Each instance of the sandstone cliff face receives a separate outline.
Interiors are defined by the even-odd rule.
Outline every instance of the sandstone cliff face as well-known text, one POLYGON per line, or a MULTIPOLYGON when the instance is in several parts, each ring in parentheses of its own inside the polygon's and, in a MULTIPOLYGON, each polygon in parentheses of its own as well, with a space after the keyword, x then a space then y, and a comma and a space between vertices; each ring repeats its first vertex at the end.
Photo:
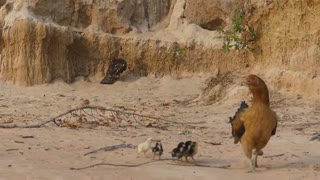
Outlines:
POLYGON ((300 94, 304 94, 313 96, 320 97, 320 22, 317 20, 320 15, 320 0, 312 0, 300 1, 296 0, 290 1, 275 0, 269 2, 268 5, 263 4, 256 14, 256 24, 259 37, 257 42, 255 54, 257 60, 262 63, 263 68, 256 68, 263 71, 271 80, 274 87, 300 94))
MULTIPOLYGON (((34 0, 26 1, 22 0, 12 1, 8 0, 2 7, 0 22, 2 26, 1 47, 2 60, 1 65, 1 75, 3 79, 10 80, 17 84, 28 85, 47 83, 55 79, 60 78, 67 82, 71 82, 78 76, 102 78, 110 58, 116 56, 121 45, 126 58, 132 71, 145 75, 151 73, 161 76, 167 74, 180 74, 184 72, 202 72, 217 71, 221 67, 222 71, 227 71, 236 68, 227 64, 239 64, 240 67, 245 65, 245 59, 239 60, 235 53, 226 54, 221 51, 221 36, 216 32, 208 31, 197 25, 190 24, 193 20, 200 25, 217 21, 217 25, 230 21, 226 15, 227 9, 225 1, 208 6, 218 9, 220 14, 210 18, 204 13, 194 13, 202 11, 190 8, 185 10, 186 6, 193 6, 192 1, 180 0, 111 0, 107 1, 81 0, 70 1, 64 0, 53 1, 47 0, 34 0), (217 17, 221 15, 221 20, 217 17)), ((200 5, 210 5, 209 0, 200 5)))
POLYGON ((223 38, 216 30, 219 25, 230 26, 233 11, 236 0, 109 0, 105 1, 91 0, 55 0, 9 0, 1 1, 0 20, 1 29, 0 44, 1 59, 0 64, 1 78, 22 85, 30 85, 46 83, 59 78, 67 82, 73 82, 77 76, 84 76, 94 80, 100 79, 105 72, 109 59, 117 55, 120 46, 122 46, 131 71, 141 75, 153 74, 160 76, 168 74, 173 75, 179 75, 185 73, 225 73, 249 67, 246 71, 250 71, 265 75, 274 88, 320 97, 320 39, 320 25, 317 20, 320 10, 319 0, 294 1, 284 1, 280 0, 268 1, 251 0, 256 8, 250 21, 254 23, 258 35, 253 52, 240 52, 232 51, 225 54, 221 49, 223 38))
POLYGON ((188 19, 190 23, 194 23, 205 29, 210 30, 215 30, 220 26, 229 24, 232 16, 230 16, 233 12, 234 7, 235 5, 235 1, 231 0, 214 0, 216 1, 208 0, 195 1, 193 0, 186 0, 185 13, 186 18, 188 19))

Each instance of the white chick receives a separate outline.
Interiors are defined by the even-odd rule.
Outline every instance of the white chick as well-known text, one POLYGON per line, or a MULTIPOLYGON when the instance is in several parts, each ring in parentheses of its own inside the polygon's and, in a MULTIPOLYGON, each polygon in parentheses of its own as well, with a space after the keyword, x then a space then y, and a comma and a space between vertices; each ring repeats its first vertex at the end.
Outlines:
POLYGON ((149 137, 146 141, 138 145, 138 153, 142 153, 143 151, 144 155, 146 155, 146 152, 152 149, 151 145, 152 141, 152 138, 149 137))

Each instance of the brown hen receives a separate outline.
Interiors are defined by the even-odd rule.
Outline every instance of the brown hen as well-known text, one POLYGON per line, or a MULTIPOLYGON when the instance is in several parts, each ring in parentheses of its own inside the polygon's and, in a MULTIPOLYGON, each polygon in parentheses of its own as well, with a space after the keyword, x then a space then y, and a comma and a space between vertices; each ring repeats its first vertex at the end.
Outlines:
POLYGON ((253 101, 252 106, 245 109, 238 113, 232 122, 232 133, 235 138, 235 145, 239 140, 243 148, 243 150, 246 156, 250 161, 250 172, 253 172, 257 166, 257 156, 264 154, 261 150, 266 146, 271 136, 275 134, 278 120, 276 114, 270 107, 269 94, 268 89, 265 83, 262 79, 255 75, 249 75, 246 79, 250 91, 253 95, 253 101))

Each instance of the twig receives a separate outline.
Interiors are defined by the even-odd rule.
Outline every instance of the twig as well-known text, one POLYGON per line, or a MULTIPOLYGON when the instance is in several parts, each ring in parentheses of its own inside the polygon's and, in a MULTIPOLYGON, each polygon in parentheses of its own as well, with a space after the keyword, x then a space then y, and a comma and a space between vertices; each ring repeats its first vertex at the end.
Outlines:
POLYGON ((277 154, 275 155, 263 156, 265 158, 270 158, 277 157, 284 156, 284 154, 277 154))
POLYGON ((151 163, 162 161, 170 160, 172 159, 159 159, 161 160, 156 160, 148 161, 143 163, 137 164, 118 164, 106 163, 102 163, 94 164, 89 166, 78 168, 70 168, 70 170, 81 170, 91 168, 98 166, 105 165, 119 167, 136 167, 151 163))
POLYGON ((20 149, 18 149, 8 149, 5 151, 16 151, 20 149))
POLYGON ((183 122, 175 121, 164 119, 158 119, 160 120, 171 123, 183 125, 198 124, 202 124, 207 123, 205 121, 193 122, 183 122))
MULTIPOLYGON (((70 168, 70 170, 81 170, 91 168, 98 166, 105 165, 119 167, 136 167, 152 163, 163 161, 172 161, 172 159, 170 159, 166 158, 168 159, 163 159, 148 161, 143 163, 137 164, 118 164, 106 163, 102 163, 94 164, 89 166, 78 168, 70 168)), ((188 166, 204 167, 217 168, 221 168, 225 169, 229 167, 230 167, 230 165, 216 166, 205 165, 199 164, 185 164, 169 163, 169 165, 173 165, 188 166)))
POLYGON ((203 141, 205 143, 213 145, 222 145, 222 143, 221 142, 215 143, 217 142, 213 142, 203 141))
POLYGON ((167 163, 170 165, 186 166, 190 166, 203 167, 219 168, 226 169, 230 167, 232 166, 230 165, 214 166, 202 164, 194 163, 187 163, 189 164, 183 163, 180 164, 176 163, 167 163))
POLYGON ((94 118, 94 119, 100 121, 98 120, 103 120, 103 119, 95 117, 92 112, 92 108, 91 110, 91 114, 87 113, 84 109, 79 110, 81 111, 82 110, 85 114, 94 118))
POLYGON ((95 150, 93 150, 89 152, 84 154, 84 156, 95 153, 101 151, 110 151, 115 150, 121 148, 134 148, 137 146, 130 144, 120 144, 116 145, 103 147, 95 150))
POLYGON ((33 138, 35 137, 31 135, 28 135, 24 136, 19 136, 22 138, 33 138))

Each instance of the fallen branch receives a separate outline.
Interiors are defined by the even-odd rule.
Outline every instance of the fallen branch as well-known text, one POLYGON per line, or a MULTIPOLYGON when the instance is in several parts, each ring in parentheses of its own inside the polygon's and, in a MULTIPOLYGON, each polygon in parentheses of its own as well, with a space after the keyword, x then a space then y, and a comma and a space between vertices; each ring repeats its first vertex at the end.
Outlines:
POLYGON ((106 165, 110 166, 121 167, 136 167, 151 163, 162 161, 170 160, 172 159, 159 159, 161 160, 156 160, 148 161, 143 163, 137 164, 118 164, 106 163, 102 163, 94 164, 89 166, 78 168, 70 168, 70 170, 81 170, 91 168, 98 166, 106 165))
POLYGON ((59 118, 66 115, 80 110, 84 111, 84 109, 94 109, 102 111, 107 111, 120 114, 129 115, 145 118, 156 120, 158 121, 161 120, 161 122, 165 122, 182 125, 189 124, 199 124, 206 123, 205 121, 195 122, 182 122, 169 120, 157 117, 146 115, 136 114, 138 113, 127 112, 120 110, 113 109, 107 108, 100 106, 82 106, 84 107, 80 107, 72 109, 60 114, 57 116, 50 118, 49 120, 38 123, 31 125, 20 125, 14 124, 8 125, 0 124, 0 128, 39 128, 49 123, 53 123, 58 126, 60 125, 55 121, 59 118))
POLYGON ((86 109, 98 109, 98 110, 114 112, 119 113, 136 116, 145 118, 157 120, 161 120, 161 118, 145 115, 138 114, 129 112, 125 112, 120 110, 105 108, 101 106, 85 106, 83 107, 75 108, 67 111, 58 115, 58 116, 53 117, 46 121, 42 122, 32 125, 18 125, 14 124, 10 125, 0 125, 0 128, 39 128, 47 124, 52 122, 55 123, 55 120, 61 117, 71 113, 75 111, 86 109))
POLYGON ((222 143, 221 142, 215 143, 217 142, 213 142, 203 141, 205 143, 213 145, 222 145, 222 143))
POLYGON ((28 136, 19 136, 22 138, 34 138, 34 136, 30 135, 26 135, 28 136))
MULTIPOLYGON (((70 168, 70 170, 81 170, 91 168, 98 166, 107 165, 107 166, 124 167, 136 167, 152 163, 163 161, 172 161, 172 159, 159 159, 161 160, 156 160, 148 161, 143 163, 137 164, 118 164, 106 163, 102 163, 94 164, 89 166, 78 168, 70 168)), ((210 168, 221 168, 225 169, 230 167, 230 165, 217 166, 213 166, 200 164, 184 164, 172 163, 168 163, 168 165, 172 165, 189 166, 203 167, 210 168)))
POLYGON ((84 156, 95 153, 101 151, 110 151, 115 150, 121 148, 136 148, 136 146, 131 144, 120 144, 116 145, 103 147, 95 150, 93 150, 89 152, 84 154, 84 156))
POLYGON ((18 151, 20 149, 8 149, 5 151, 18 151))
POLYGON ((284 156, 284 154, 277 154, 275 155, 263 156, 265 158, 270 158, 277 157, 284 156))
POLYGON ((185 163, 180 164, 182 163, 167 163, 170 165, 186 166, 191 166, 202 167, 219 168, 226 169, 230 167, 232 166, 230 165, 214 166, 202 164, 194 163, 187 163, 189 164, 185 163))
POLYGON ((84 109, 79 110, 81 111, 82 110, 85 114, 94 118, 95 119, 100 120, 104 120, 100 118, 94 116, 92 112, 92 108, 91 110, 91 114, 87 113, 84 109))

